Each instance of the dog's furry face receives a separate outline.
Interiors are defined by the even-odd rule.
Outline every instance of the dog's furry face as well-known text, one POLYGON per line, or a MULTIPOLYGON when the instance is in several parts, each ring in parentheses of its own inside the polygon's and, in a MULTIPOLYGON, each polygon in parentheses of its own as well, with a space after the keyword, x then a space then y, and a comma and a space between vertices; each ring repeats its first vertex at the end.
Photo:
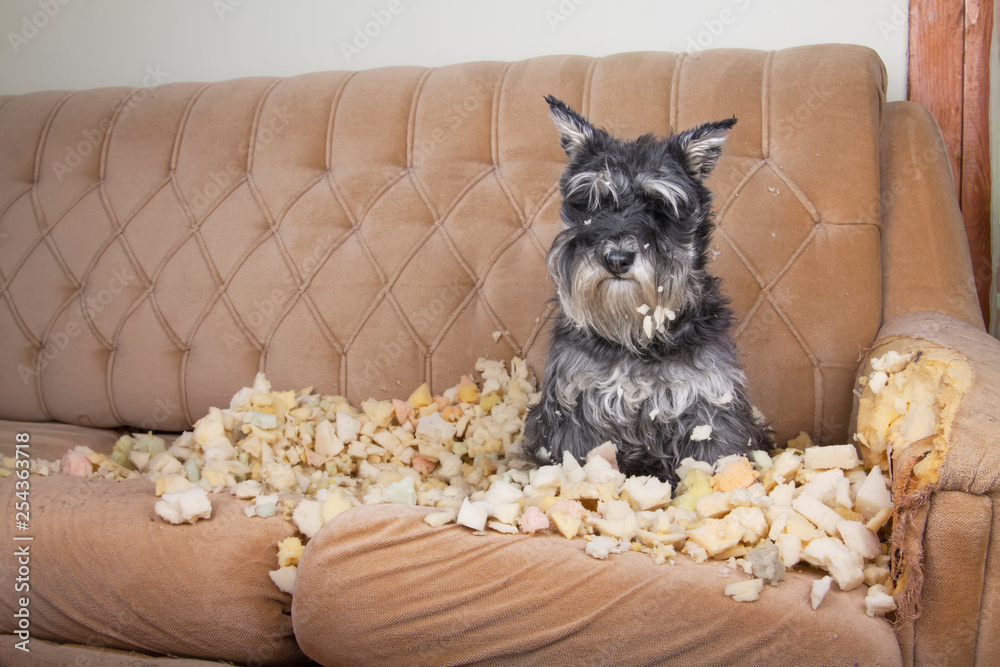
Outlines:
POLYGON ((634 141, 622 141, 595 127, 563 103, 549 97, 551 112, 570 162, 561 180, 563 231, 556 239, 548 257, 548 268, 557 285, 557 296, 563 313, 574 325, 636 353, 669 337, 670 324, 680 312, 696 306, 702 298, 701 290, 710 225, 711 195, 701 182, 719 158, 722 143, 736 119, 707 124, 661 141, 648 134, 634 141))

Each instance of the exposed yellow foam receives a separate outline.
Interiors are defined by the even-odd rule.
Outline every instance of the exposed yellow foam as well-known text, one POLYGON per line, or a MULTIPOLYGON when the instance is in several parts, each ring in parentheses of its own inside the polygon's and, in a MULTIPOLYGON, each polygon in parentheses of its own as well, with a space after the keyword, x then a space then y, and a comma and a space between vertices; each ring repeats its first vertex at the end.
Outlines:
POLYGON ((967 360, 954 350, 935 346, 920 346, 920 342, 909 339, 899 339, 881 347, 869 362, 866 375, 860 379, 862 386, 858 412, 857 436, 867 468, 876 465, 888 472, 890 456, 896 462, 910 446, 922 441, 929 451, 912 469, 917 488, 938 482, 940 469, 950 447, 952 423, 963 398, 972 383, 972 370, 967 360))

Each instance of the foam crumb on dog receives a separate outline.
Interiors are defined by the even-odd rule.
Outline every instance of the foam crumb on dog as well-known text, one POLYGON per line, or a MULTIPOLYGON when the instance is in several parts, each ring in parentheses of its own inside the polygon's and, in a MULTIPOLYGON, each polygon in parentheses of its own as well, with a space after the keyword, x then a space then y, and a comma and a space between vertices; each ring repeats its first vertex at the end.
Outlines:
POLYGON ((693 441, 704 441, 710 438, 713 429, 711 425, 706 424, 696 426, 692 431, 690 438, 693 441))

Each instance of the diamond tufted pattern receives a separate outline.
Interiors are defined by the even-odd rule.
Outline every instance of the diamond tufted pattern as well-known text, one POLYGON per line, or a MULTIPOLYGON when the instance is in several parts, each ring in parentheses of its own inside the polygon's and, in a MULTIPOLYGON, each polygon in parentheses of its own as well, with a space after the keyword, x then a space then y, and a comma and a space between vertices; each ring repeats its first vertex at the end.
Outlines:
POLYGON ((472 367, 477 357, 523 355, 541 372, 552 286, 545 278, 544 254, 560 227, 557 182, 565 161, 542 98, 553 93, 611 131, 632 137, 736 115, 739 121, 710 180, 719 215, 711 269, 721 277, 739 319, 735 334, 755 400, 784 437, 804 429, 825 442, 845 437, 859 348, 870 344, 880 323, 879 170, 878 140, 885 78, 876 54, 860 47, 826 46, 771 52, 723 50, 686 55, 643 52, 598 58, 544 57, 513 63, 473 63, 433 69, 411 67, 128 89, 38 93, 0 99, 0 418, 181 430, 263 370, 277 387, 306 386, 352 398, 399 395, 425 380, 441 389, 472 367))

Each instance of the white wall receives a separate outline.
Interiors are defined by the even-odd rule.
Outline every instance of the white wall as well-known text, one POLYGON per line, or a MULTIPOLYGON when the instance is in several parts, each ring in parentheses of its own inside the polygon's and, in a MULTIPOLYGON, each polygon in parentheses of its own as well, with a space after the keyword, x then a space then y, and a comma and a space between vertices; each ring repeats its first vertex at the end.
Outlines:
POLYGON ((398 64, 436 65, 473 60, 509 60, 556 53, 595 55, 646 49, 676 51, 726 47, 769 49, 825 42, 842 42, 866 45, 879 52, 889 71, 889 99, 905 98, 908 0, 664 0, 372 0, 330 2, 319 0, 2 0, 0 7, 0 94, 47 89, 73 89, 117 85, 131 86, 183 81, 213 81, 251 75, 288 75, 329 69, 361 69, 398 64))

